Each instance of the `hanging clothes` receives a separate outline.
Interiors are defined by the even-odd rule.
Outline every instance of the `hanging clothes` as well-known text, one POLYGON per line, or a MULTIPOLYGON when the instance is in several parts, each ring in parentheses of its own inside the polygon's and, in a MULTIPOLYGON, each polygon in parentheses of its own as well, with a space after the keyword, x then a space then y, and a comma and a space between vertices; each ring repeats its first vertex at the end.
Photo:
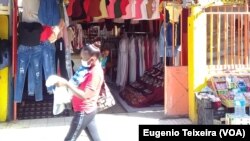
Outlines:
POLYGON ((58 69, 60 70, 60 75, 67 80, 69 80, 69 78, 66 66, 66 53, 65 55, 66 51, 65 51, 66 49, 65 44, 63 38, 58 39, 55 43, 56 50, 55 57, 56 70, 57 70, 56 72, 58 72, 58 69), (58 63, 59 61, 59 65, 58 63))
POLYGON ((143 0, 137 0, 135 6, 135 11, 136 15, 135 13, 135 19, 141 19, 142 18, 142 14, 141 7, 143 0))
POLYGON ((74 35, 73 34, 73 39, 71 43, 72 45, 73 50, 77 52, 78 51, 82 48, 83 48, 83 39, 82 30, 82 26, 79 24, 77 24, 70 27, 71 28, 74 35))
POLYGON ((40 44, 40 36, 43 30, 43 28, 41 24, 36 22, 29 23, 25 22, 20 22, 18 27, 19 39, 19 44, 21 44, 25 46, 36 46, 40 44))
MULTIPOLYGON (((84 0, 84 2, 83 6, 86 12, 89 10, 90 1, 92 0, 84 0)), ((92 20, 90 16, 90 15, 87 14, 86 20, 87 22, 91 22, 92 20)))
POLYGON ((120 18, 122 15, 121 9, 120 4, 121 6, 121 0, 116 0, 114 7, 115 17, 116 18, 120 18))
POLYGON ((38 101, 42 101, 43 99, 42 74, 42 46, 40 45, 29 47, 31 46, 19 45, 17 53, 18 53, 17 60, 17 76, 15 82, 16 86, 15 84, 14 100, 15 102, 20 103, 22 102, 24 89, 26 75, 28 71, 29 75, 30 73, 30 77, 28 77, 28 86, 34 86, 32 91, 28 92, 29 93, 35 93, 35 100, 38 101), (32 68, 33 72, 29 71, 32 70, 29 68, 32 68))
POLYGON ((136 2, 137 4, 136 0, 130 0, 131 6, 132 18, 136 18, 136 2))
POLYGON ((59 3, 58 5, 57 0, 40 0, 40 5, 39 9, 38 14, 39 19, 43 24, 53 26, 58 25, 61 17, 60 18, 59 7, 59 3))
POLYGON ((73 4, 72 11, 71 19, 74 21, 75 20, 81 20, 86 18, 87 16, 86 12, 83 6, 84 4, 84 0, 75 0, 73 4))
POLYGON ((122 16, 122 19, 132 19, 133 18, 132 15, 132 8, 133 0, 129 0, 128 2, 129 2, 127 6, 126 7, 125 12, 126 10, 126 14, 122 16))
POLYGON ((129 82, 131 83, 136 81, 136 77, 137 69, 136 71, 137 65, 136 67, 137 63, 137 59, 136 50, 135 42, 135 38, 132 37, 132 39, 130 39, 129 48, 129 82))
POLYGON ((145 71, 145 61, 144 57, 145 49, 143 45, 143 40, 140 36, 138 39, 139 53, 139 72, 140 70, 139 76, 142 77, 145 71))
POLYGON ((40 5, 40 0, 22 0, 22 5, 23 9, 22 16, 22 21, 25 22, 39 22, 38 13, 38 12, 40 5))
POLYGON ((152 59, 153 65, 155 65, 159 63, 160 63, 160 57, 159 46, 158 39, 154 38, 152 42, 153 46, 153 58, 152 59))
POLYGON ((108 18, 113 19, 115 18, 115 14, 114 10, 115 8, 114 7, 116 0, 110 0, 110 2, 108 6, 107 5, 108 18))
POLYGON ((117 66, 117 70, 116 83, 118 86, 125 87, 126 83, 127 83, 128 75, 128 67, 129 69, 128 63, 129 65, 128 56, 129 58, 128 53, 128 40, 129 42, 128 38, 124 38, 120 40, 119 46, 118 61, 117 66))
POLYGON ((141 20, 148 20, 147 11, 146 5, 148 1, 149 0, 143 0, 143 1, 140 6, 141 13, 142 15, 140 19, 141 20))
POLYGON ((88 15, 92 17, 98 17, 102 15, 100 8, 100 2, 102 1, 98 0, 91 0, 90 4, 89 2, 89 7, 87 12, 87 16, 88 15))
POLYGON ((95 17, 94 16, 94 21, 97 20, 103 19, 108 17, 107 9, 106 5, 105 0, 101 0, 100 5, 101 16, 95 17))
POLYGON ((159 19, 160 17, 159 4, 159 0, 148 0, 148 4, 147 2, 146 6, 148 19, 151 20, 159 19))
POLYGON ((120 7, 122 15, 126 15, 126 7, 128 6, 129 2, 128 0, 121 0, 120 7))

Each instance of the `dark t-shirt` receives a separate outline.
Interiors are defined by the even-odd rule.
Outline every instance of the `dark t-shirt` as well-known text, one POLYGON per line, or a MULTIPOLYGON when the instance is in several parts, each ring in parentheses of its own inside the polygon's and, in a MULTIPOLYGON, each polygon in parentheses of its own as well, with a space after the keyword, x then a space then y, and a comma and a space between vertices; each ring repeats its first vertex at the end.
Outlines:
POLYGON ((19 45, 20 44, 26 46, 36 46, 40 44, 40 36, 43 30, 43 28, 41 24, 36 22, 30 23, 24 22, 20 22, 18 28, 19 45))

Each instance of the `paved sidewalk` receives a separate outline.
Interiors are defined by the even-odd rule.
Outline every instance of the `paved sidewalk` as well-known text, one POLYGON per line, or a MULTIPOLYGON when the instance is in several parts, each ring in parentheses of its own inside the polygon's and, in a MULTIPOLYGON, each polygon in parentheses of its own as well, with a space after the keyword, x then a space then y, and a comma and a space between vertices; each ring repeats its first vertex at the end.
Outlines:
MULTIPOLYGON (((168 119, 164 118, 163 112, 149 112, 145 113, 132 113, 110 114, 99 114, 96 116, 96 120, 99 131, 100 129, 100 134, 101 138, 105 141, 138 141, 138 125, 143 124, 159 124, 163 125, 178 124, 191 124, 190 120, 186 118, 178 119, 168 119)), ((61 118, 38 119, 30 120, 23 120, 7 123, 0 123, 0 140, 3 141, 63 141, 64 138, 68 130, 72 117, 65 117, 61 118)), ((84 131, 82 133, 77 141, 89 141, 84 131)))

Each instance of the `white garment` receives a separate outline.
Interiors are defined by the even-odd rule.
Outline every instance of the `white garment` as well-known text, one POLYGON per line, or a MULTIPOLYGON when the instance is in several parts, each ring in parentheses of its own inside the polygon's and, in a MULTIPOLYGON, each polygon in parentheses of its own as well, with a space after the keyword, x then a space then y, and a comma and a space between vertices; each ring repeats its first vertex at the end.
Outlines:
POLYGON ((131 41, 130 39, 129 48, 129 82, 131 83, 136 81, 136 65, 137 59, 135 47, 135 38, 132 37, 131 41))
POLYGON ((68 27, 70 25, 69 20, 69 19, 66 8, 65 3, 63 3, 64 17, 64 19, 66 27, 68 27))
POLYGON ((136 0, 131 0, 131 4, 132 2, 131 6, 132 14, 132 18, 135 18, 136 16, 136 0))
POLYGON ((126 85, 128 76, 128 38, 122 38, 119 43, 118 61, 117 72, 116 84, 119 86, 124 87, 126 85))
MULTIPOLYGON (((55 89, 53 91, 54 96, 53 109, 53 114, 56 115, 57 115, 63 112, 65 108, 65 104, 67 104, 71 102, 72 97, 72 93, 69 91, 68 91, 67 87, 59 87, 55 86, 55 89)), ((54 75, 50 75, 46 81, 46 86, 49 87, 53 86, 58 82, 62 80, 62 78, 58 76, 54 75)))
POLYGON ((22 16, 22 21, 25 22, 30 22, 28 23, 35 22, 39 22, 38 13, 39 8, 40 4, 40 0, 22 0, 23 11, 22 16))
POLYGON ((139 60, 140 58, 139 63, 140 61, 139 66, 140 66, 139 69, 140 75, 139 73, 140 77, 142 77, 145 71, 145 58, 144 57, 145 49, 143 45, 144 45, 143 42, 144 42, 142 38, 139 38, 138 40, 139 52, 139 56, 140 56, 139 60))
POLYGON ((160 57, 159 44, 158 39, 154 39, 155 48, 153 49, 155 50, 154 53, 154 58, 153 56, 154 59, 153 61, 155 66, 157 64, 160 63, 160 57))
POLYGON ((141 9, 142 18, 139 20, 148 20, 147 10, 146 5, 148 2, 148 0, 143 0, 143 2, 142 2, 140 7, 141 9))

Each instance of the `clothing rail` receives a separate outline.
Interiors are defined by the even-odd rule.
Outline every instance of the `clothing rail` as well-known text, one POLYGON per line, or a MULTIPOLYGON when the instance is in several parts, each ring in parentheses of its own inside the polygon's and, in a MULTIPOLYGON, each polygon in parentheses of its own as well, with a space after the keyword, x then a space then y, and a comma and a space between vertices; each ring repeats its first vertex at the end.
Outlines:
POLYGON ((151 34, 153 33, 147 32, 126 32, 124 33, 131 34, 151 34))

